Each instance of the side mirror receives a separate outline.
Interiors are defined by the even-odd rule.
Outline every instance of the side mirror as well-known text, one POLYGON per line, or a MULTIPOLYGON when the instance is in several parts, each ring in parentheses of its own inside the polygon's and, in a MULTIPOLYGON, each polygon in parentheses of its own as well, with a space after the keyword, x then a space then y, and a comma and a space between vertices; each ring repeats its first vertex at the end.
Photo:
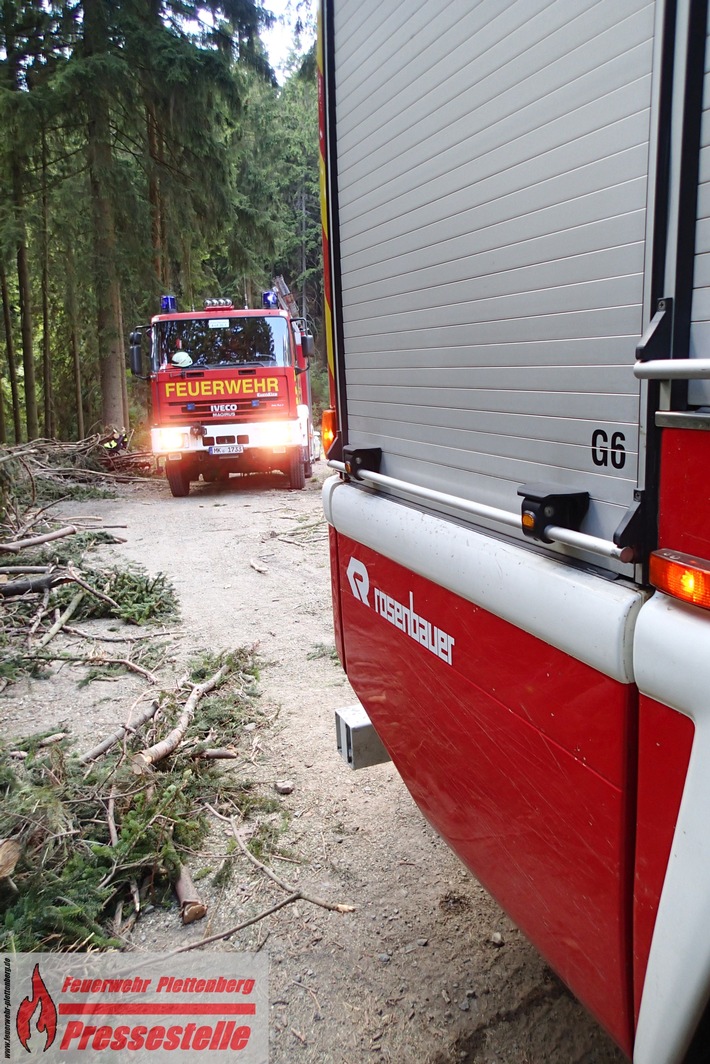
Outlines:
MULTIPOLYGON (((132 342, 130 349, 130 363, 131 371, 134 376, 141 376, 143 367, 142 364, 142 354, 140 342, 132 342)), ((134 333, 131 337, 132 341, 136 334, 134 333)))
POLYGON ((310 359, 314 354, 315 348, 313 335, 309 334, 303 334, 301 339, 303 355, 305 359, 310 359))

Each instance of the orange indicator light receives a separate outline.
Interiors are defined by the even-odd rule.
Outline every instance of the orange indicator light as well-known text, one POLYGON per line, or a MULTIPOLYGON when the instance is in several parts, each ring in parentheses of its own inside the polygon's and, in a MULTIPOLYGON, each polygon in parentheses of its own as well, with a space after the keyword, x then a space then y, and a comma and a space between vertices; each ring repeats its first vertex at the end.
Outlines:
POLYGON ((337 426, 336 411, 332 407, 324 410, 322 414, 321 433, 323 448, 326 456, 335 439, 337 431, 337 426))
POLYGON ((654 587, 680 600, 710 610, 710 561, 668 549, 662 549, 651 554, 650 559, 649 580, 654 587))

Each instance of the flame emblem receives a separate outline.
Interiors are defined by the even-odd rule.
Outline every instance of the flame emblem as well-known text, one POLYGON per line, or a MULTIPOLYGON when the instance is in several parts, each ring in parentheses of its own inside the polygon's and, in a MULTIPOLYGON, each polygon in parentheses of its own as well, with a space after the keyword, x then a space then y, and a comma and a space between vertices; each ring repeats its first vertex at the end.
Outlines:
POLYGON ((31 1033, 30 1022, 39 1005, 39 1013, 35 1025, 38 1032, 46 1034, 46 1041, 43 1052, 49 1049, 55 1038, 57 1027, 57 1012, 54 1002, 45 985, 40 974, 39 964, 35 964, 32 978, 32 997, 23 999, 18 1009, 16 1020, 16 1027, 19 1040, 25 1050, 30 1052, 29 1041, 31 1033))

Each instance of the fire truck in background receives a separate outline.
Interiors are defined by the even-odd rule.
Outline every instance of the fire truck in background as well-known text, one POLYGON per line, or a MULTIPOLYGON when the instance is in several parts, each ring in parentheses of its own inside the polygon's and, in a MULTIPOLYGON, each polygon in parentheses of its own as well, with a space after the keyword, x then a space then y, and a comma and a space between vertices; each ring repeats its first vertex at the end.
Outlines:
POLYGON ((206 299, 202 311, 178 312, 175 296, 163 296, 161 310, 148 325, 131 333, 131 369, 136 377, 143 374, 142 334, 150 334, 150 372, 152 421, 151 434, 152 451, 163 465, 173 497, 187 496, 191 482, 203 478, 208 483, 233 474, 280 470, 288 477, 291 488, 301 489, 312 472, 315 442, 312 422, 308 368, 314 342, 282 277, 275 280, 273 289, 264 293, 262 310, 236 309, 228 299, 206 299))
MULTIPOLYGON (((364 707, 363 730, 373 726, 421 810, 636 1064, 675 1064, 710 1061, 710 53, 707 0, 435 0, 421 5, 322 0, 319 62, 328 340, 336 415, 323 503, 330 528, 336 640, 347 674, 364 707)), ((357 762, 357 724, 348 736, 350 760, 357 762)))

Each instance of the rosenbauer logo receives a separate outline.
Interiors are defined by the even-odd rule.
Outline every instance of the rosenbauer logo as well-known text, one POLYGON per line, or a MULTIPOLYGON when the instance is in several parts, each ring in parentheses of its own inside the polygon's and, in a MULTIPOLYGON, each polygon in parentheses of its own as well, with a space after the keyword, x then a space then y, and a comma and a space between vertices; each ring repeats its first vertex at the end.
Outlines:
POLYGON ((244 1064, 266 1064, 268 1056, 267 1009, 267 959, 263 955, 211 954, 189 959, 155 956, 128 957, 120 954, 101 954, 86 956, 55 954, 4 955, 5 989, 5 1060, 16 1061, 41 1058, 49 1064, 70 1064, 75 1061, 193 1061, 206 1055, 208 1062, 237 1061, 244 1064), (14 1025, 8 1020, 14 1011, 14 1025))
POLYGON ((413 592, 409 591, 409 606, 405 605, 378 588, 373 588, 373 604, 370 603, 370 578, 366 565, 352 556, 347 569, 347 576, 353 594, 358 601, 370 608, 374 608, 375 612, 448 665, 452 665, 454 637, 450 635, 415 612, 413 592))

